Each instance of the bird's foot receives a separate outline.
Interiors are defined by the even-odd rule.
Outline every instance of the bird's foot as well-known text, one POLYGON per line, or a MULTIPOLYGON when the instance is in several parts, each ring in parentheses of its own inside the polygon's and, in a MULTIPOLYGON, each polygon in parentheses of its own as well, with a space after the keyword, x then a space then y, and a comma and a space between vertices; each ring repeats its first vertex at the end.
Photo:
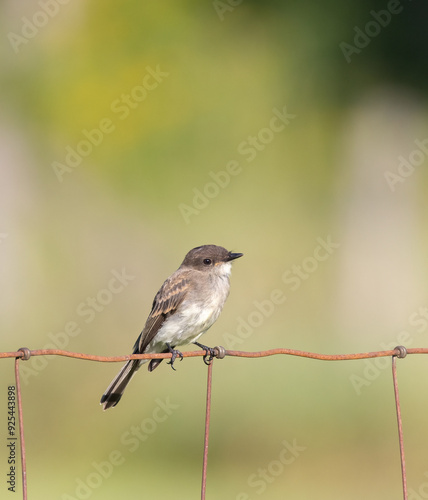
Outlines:
POLYGON ((166 364, 170 364, 172 369, 175 371, 175 369, 173 365, 177 357, 179 357, 181 362, 183 359, 183 355, 180 351, 173 348, 167 342, 166 346, 167 345, 168 350, 172 355, 171 360, 166 364))
POLYGON ((193 343, 196 345, 207 352, 205 354, 203 357, 204 362, 206 365, 210 365, 214 357, 216 357, 217 353, 215 348, 212 348, 196 342, 193 343))

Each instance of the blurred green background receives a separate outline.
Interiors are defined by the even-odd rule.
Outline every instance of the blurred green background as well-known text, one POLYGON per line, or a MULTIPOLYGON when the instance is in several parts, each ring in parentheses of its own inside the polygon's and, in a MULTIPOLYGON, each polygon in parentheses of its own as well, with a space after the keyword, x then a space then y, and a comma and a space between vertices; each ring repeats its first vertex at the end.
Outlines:
MULTIPOLYGON (((246 255, 234 264, 231 293, 221 318, 202 340, 208 344, 249 351, 283 347, 326 353, 376 351, 402 343, 408 347, 428 347, 427 184, 427 4, 402 1, 307 1, 120 2, 93 0, 4 0, 0 5, 1 46, 0 195, 1 351, 55 346, 90 354, 127 355, 143 325, 157 289, 192 247, 213 242, 246 255), (126 277, 120 290, 108 291, 114 272, 126 277)), ((230 358, 215 362, 207 498, 255 499, 401 499, 400 466, 390 360, 331 363, 279 356, 256 360, 230 358)), ((184 360, 174 373, 164 362, 153 374, 142 368, 116 409, 103 413, 98 400, 120 365, 50 357, 21 363, 30 497, 36 499, 199 498, 202 463, 206 370, 200 357, 184 360)), ((428 498, 428 440, 426 433, 428 363, 424 356, 409 356, 398 364, 409 486, 414 499, 428 498)), ((6 389, 13 381, 13 360, 0 361, 1 495, 7 492, 6 389)))

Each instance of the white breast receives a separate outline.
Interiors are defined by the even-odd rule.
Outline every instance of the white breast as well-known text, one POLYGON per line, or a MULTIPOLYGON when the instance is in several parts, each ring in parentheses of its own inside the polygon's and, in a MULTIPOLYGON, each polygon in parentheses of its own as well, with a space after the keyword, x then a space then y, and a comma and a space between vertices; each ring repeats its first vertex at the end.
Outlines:
POLYGON ((162 326, 151 343, 149 345, 146 352, 161 352, 166 348, 165 343, 169 343, 173 346, 185 345, 194 342, 204 333, 210 328, 220 315, 229 292, 229 282, 230 264, 229 269, 225 269, 215 277, 212 283, 212 293, 204 300, 197 296, 190 296, 188 300, 183 301, 176 313, 169 317, 162 326))

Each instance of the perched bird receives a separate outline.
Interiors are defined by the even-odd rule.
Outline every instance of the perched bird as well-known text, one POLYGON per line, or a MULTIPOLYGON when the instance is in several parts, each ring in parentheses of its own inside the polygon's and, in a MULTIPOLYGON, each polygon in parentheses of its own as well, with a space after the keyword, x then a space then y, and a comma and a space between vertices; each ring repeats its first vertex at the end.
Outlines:
MULTIPOLYGON (((182 353, 175 349, 176 346, 193 343, 206 350, 204 362, 209 354, 208 364, 212 359, 214 350, 195 341, 208 330, 219 317, 229 293, 230 285, 229 279, 232 261, 242 256, 242 253, 233 253, 220 246, 212 245, 205 245, 194 248, 188 252, 179 268, 165 281, 155 296, 151 310, 144 327, 134 346, 133 354, 172 352, 170 364, 172 368, 177 357, 183 358, 182 353)), ((149 362, 148 370, 152 371, 161 363, 162 359, 129 360, 107 388, 100 401, 104 410, 117 405, 127 385, 135 373, 143 363, 149 362)))

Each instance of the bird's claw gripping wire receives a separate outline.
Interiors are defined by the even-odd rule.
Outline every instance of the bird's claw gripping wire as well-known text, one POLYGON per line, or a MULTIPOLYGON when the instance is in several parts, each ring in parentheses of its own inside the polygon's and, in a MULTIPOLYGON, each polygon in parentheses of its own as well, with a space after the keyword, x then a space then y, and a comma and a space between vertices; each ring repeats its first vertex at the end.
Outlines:
POLYGON ((195 345, 206 351, 205 355, 203 356, 203 360, 206 365, 210 365, 212 361, 217 355, 217 349, 206 346, 197 342, 194 342, 195 345))
POLYGON ((170 364, 172 369, 175 371, 176 370, 173 365, 177 357, 179 357, 181 362, 183 359, 183 354, 178 350, 172 348, 170 344, 166 343, 168 344, 166 344, 169 351, 172 355, 171 360, 166 364, 170 364))

